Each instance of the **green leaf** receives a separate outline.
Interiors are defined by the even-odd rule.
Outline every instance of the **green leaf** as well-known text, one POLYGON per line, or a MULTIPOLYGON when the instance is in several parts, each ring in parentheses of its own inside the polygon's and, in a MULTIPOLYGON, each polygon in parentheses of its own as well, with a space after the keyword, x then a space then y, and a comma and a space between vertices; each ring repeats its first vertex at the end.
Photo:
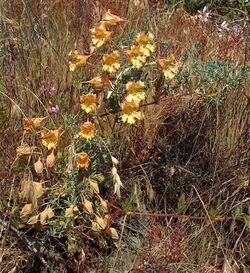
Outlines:
POLYGON ((186 206, 186 202, 185 195, 186 194, 182 193, 178 200, 177 209, 177 213, 181 213, 185 208, 186 206))
POLYGON ((211 218, 214 218, 219 215, 219 214, 221 210, 219 206, 218 206, 214 208, 212 208, 208 211, 210 212, 208 212, 211 218))

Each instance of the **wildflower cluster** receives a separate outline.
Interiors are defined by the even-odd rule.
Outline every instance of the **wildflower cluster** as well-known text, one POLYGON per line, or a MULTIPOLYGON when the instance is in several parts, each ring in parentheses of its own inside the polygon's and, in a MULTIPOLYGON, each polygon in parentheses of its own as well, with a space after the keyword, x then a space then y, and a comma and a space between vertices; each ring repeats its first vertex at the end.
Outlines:
MULTIPOLYGON (((68 70, 73 73, 87 65, 93 57, 100 57, 101 63, 101 71, 95 75, 92 79, 81 81, 81 84, 86 84, 90 87, 79 96, 79 101, 83 116, 82 122, 79 126, 78 132, 73 137, 72 152, 69 157, 70 164, 67 168, 69 184, 64 189, 61 185, 47 191, 57 198, 68 198, 65 204, 65 200, 61 200, 60 209, 66 204, 65 212, 59 216, 54 213, 56 204, 46 204, 45 208, 39 212, 38 199, 44 195, 43 180, 45 171, 52 171, 61 163, 55 164, 59 156, 58 146, 60 135, 64 133, 50 124, 47 129, 43 126, 49 117, 23 117, 23 126, 26 132, 39 136, 41 147, 46 147, 47 156, 43 159, 44 148, 38 154, 33 152, 35 148, 23 144, 16 149, 18 156, 28 155, 34 158, 34 171, 41 182, 32 181, 31 187, 28 178, 23 182, 20 196, 27 201, 20 213, 21 219, 26 219, 26 216, 32 216, 26 220, 28 224, 39 224, 44 225, 52 221, 57 217, 61 217, 66 224, 77 219, 82 207, 88 216, 81 219, 94 233, 102 231, 114 239, 119 239, 118 233, 115 228, 111 226, 112 219, 107 201, 101 196, 98 183, 103 178, 102 174, 96 174, 96 170, 93 166, 97 164, 92 159, 100 154, 95 151, 93 156, 93 146, 100 140, 96 135, 99 129, 97 121, 102 114, 101 109, 105 108, 105 114, 116 114, 115 122, 122 122, 131 125, 145 117, 141 110, 142 102, 146 97, 147 82, 139 79, 129 78, 125 83, 121 79, 127 71, 142 69, 149 65, 160 66, 167 80, 173 80, 180 65, 174 63, 174 56, 163 59, 155 60, 153 54, 155 52, 154 37, 152 33, 140 33, 135 37, 134 44, 124 49, 112 49, 100 56, 100 48, 105 46, 112 37, 114 27, 125 20, 114 14, 109 10, 102 16, 102 21, 96 23, 90 30, 91 42, 89 50, 90 54, 80 54, 77 49, 72 49, 68 54, 68 70), (105 104, 115 95, 117 99, 116 112, 109 112, 109 105, 105 104), (79 178, 83 176, 84 185, 79 186, 81 196, 75 195, 79 178), (71 197, 67 197, 67 188, 70 188, 71 197), (99 100, 100 93, 104 96, 105 100, 99 100), (75 148, 75 140, 79 146, 75 148), (105 107, 99 107, 102 102, 105 107)), ((118 173, 118 160, 111 155, 111 151, 106 147, 112 162, 111 175, 114 186, 113 192, 119 199, 121 196, 121 188, 123 184, 118 173)), ((58 113, 60 107, 56 105, 51 108, 51 113, 58 113)))

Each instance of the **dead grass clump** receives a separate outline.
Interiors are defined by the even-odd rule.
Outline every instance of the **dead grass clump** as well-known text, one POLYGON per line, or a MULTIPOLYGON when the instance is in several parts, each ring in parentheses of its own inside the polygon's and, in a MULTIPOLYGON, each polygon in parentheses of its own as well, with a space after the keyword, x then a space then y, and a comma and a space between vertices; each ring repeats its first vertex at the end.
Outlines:
MULTIPOLYGON (((34 267, 33 254, 29 251, 25 250, 21 248, 18 242, 14 242, 8 239, 8 243, 4 244, 4 248, 1 252, 0 261, 0 272, 3 273, 10 273, 20 272, 21 270, 30 268, 34 267)), ((1 244, 2 246, 2 242, 0 242, 1 244)))

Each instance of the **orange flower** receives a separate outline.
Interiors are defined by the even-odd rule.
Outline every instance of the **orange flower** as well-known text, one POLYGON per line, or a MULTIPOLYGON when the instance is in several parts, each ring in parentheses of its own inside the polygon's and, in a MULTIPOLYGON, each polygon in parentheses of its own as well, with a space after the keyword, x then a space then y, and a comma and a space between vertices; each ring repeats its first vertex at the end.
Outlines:
POLYGON ((94 124, 90 122, 86 122, 82 124, 80 130, 80 136, 81 136, 87 139, 90 139, 94 137, 95 124, 94 124))
POLYGON ((105 54, 103 57, 103 62, 104 60, 103 66, 103 70, 107 71, 111 73, 113 73, 117 71, 120 67, 120 63, 118 61, 119 53, 116 49, 116 51, 114 51, 110 54, 105 54))
POLYGON ((175 56, 171 55, 167 58, 163 59, 159 59, 158 61, 160 65, 162 68, 165 78, 171 80, 174 78, 179 68, 179 66, 180 65, 172 63, 174 62, 174 57, 175 56))
POLYGON ((143 47, 139 45, 137 46, 132 46, 131 49, 126 51, 126 56, 127 54, 128 59, 136 68, 140 68, 146 61, 146 57, 143 53, 143 47))
POLYGON ((97 23, 94 27, 95 28, 90 29, 90 31, 92 35, 92 43, 94 47, 98 48, 102 46, 110 37, 111 36, 111 32, 106 30, 105 25, 105 23, 101 21, 102 22, 97 23))
POLYGON ((138 119, 140 120, 143 119, 143 114, 139 111, 137 111, 138 107, 138 104, 136 102, 132 101, 132 102, 125 101, 121 104, 121 108, 123 113, 121 117, 123 122, 125 123, 126 122, 130 124, 134 124, 137 118, 138 119))
POLYGON ((88 81, 81 82, 83 83, 90 84, 94 86, 95 88, 100 89, 106 86, 110 86, 110 83, 109 78, 107 74, 103 74, 105 75, 95 77, 88 81))
POLYGON ((77 156, 76 161, 77 165, 79 168, 83 168, 87 169, 89 165, 89 161, 90 161, 88 154, 83 151, 84 152, 79 153, 77 156))
POLYGON ((23 118, 22 122, 23 120, 23 126, 25 130, 32 130, 33 128, 33 123, 32 118, 23 118))
POLYGON ((42 122, 48 117, 44 117, 40 118, 23 118, 23 126, 25 130, 32 130, 34 128, 40 128, 42 126, 42 122))
POLYGON ((126 101, 130 102, 135 101, 138 105, 142 99, 143 100, 145 98, 145 94, 144 92, 140 92, 140 90, 144 87, 144 83, 141 81, 134 82, 130 81, 126 84, 126 89, 128 93, 128 94, 125 99, 126 99, 126 101))
POLYGON ((53 149, 51 148, 55 149, 57 147, 59 139, 59 131, 58 129, 56 130, 51 130, 47 132, 41 132, 42 144, 48 148, 49 149, 53 149))
POLYGON ((136 42, 140 45, 144 46, 151 42, 152 41, 154 37, 152 33, 149 32, 148 34, 140 33, 138 34, 136 38, 136 42))
POLYGON ((111 13, 110 9, 108 9, 108 11, 103 15, 102 19, 106 26, 114 26, 118 24, 120 22, 124 21, 124 19, 123 19, 118 16, 111 13))
POLYGON ((126 88, 127 92, 130 94, 134 94, 138 92, 145 86, 144 83, 145 82, 139 81, 135 82, 129 81, 128 83, 127 81, 126 88))
POLYGON ((69 55, 70 60, 69 61, 69 70, 73 72, 74 71, 78 68, 86 64, 87 60, 90 56, 91 55, 80 55, 77 50, 71 50, 68 55, 69 55))
POLYGON ((82 95, 80 96, 80 100, 81 108, 88 113, 92 111, 95 111, 96 109, 96 94, 88 93, 90 94, 82 95))

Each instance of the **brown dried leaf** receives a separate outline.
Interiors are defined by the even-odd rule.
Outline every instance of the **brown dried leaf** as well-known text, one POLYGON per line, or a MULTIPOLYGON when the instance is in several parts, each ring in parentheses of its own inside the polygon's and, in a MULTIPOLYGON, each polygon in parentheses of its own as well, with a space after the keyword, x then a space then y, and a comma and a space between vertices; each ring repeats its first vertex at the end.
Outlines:
POLYGON ((101 207, 104 212, 108 212, 108 206, 107 201, 106 201, 99 196, 100 202, 101 207))
POLYGON ((93 214, 94 213, 92 205, 92 202, 88 201, 90 200, 84 199, 84 201, 83 205, 85 209, 89 214, 93 214))
POLYGON ((42 117, 40 118, 23 118, 23 126, 25 130, 32 130, 34 128, 41 128, 42 126, 43 121, 48 117, 42 117))
POLYGON ((108 234, 112 239, 117 240, 119 239, 119 236, 115 228, 110 227, 108 231, 108 234))
POLYGON ((90 188, 95 192, 99 193, 99 187, 97 182, 95 181, 89 181, 90 188))
POLYGON ((27 223, 28 224, 32 225, 37 223, 39 218, 39 214, 31 217, 30 218, 27 223))
POLYGON ((33 151, 33 147, 27 146, 18 146, 16 149, 17 156, 18 155, 31 155, 33 151))
POLYGON ((42 225, 45 225, 46 224, 46 220, 49 219, 50 219, 54 216, 54 212, 53 211, 50 207, 51 206, 47 206, 40 214, 40 221, 42 225))
POLYGON ((38 175, 42 174, 43 170, 43 164, 39 156, 39 159, 34 163, 34 167, 35 171, 38 175))
POLYGON ((33 211, 33 207, 32 203, 31 203, 24 205, 24 206, 21 211, 20 214, 20 218, 22 218, 26 216, 27 215, 31 214, 33 211))
POLYGON ((71 206, 65 210, 65 218, 70 218, 74 216, 74 213, 79 211, 78 207, 77 206, 72 204, 73 205, 69 205, 71 206))
POLYGON ((55 156, 54 155, 54 150, 52 150, 52 152, 48 155, 46 159, 46 163, 48 168, 52 168, 56 160, 55 156))
POLYGON ((33 185, 33 196, 37 199, 41 197, 43 195, 44 191, 41 183, 39 182, 34 182, 32 183, 33 185))
POLYGON ((170 177, 171 177, 175 174, 176 170, 172 165, 170 168, 170 177))
POLYGON ((99 224, 97 225, 99 225, 101 229, 105 229, 105 228, 107 224, 107 223, 106 219, 103 219, 103 218, 96 215, 96 221, 95 222, 99 224))

